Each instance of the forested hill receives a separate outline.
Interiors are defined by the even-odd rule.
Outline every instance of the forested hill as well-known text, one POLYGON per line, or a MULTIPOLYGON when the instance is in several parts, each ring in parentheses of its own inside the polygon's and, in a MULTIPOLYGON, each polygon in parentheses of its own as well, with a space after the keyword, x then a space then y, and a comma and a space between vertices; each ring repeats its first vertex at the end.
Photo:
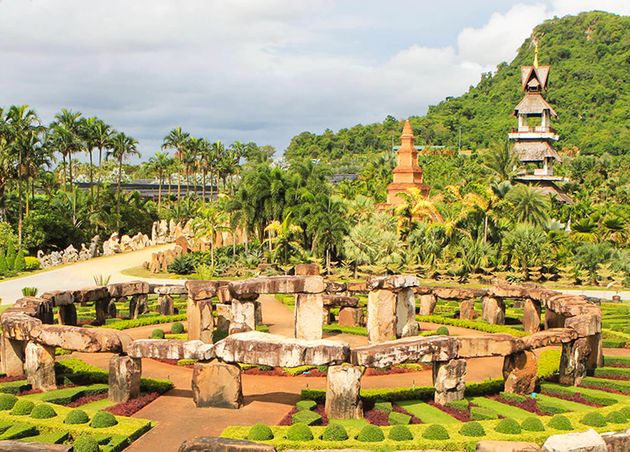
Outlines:
MULTIPOLYGON (((630 148, 630 92, 628 85, 630 58, 630 17, 601 12, 590 12, 548 20, 536 27, 531 36, 521 46, 516 57, 510 64, 500 63, 495 73, 483 74, 479 83, 462 96, 451 98, 429 108, 426 116, 411 118, 418 144, 443 145, 457 149, 460 127, 462 147, 474 150, 505 142, 508 131, 516 125, 513 109, 523 96, 520 87, 520 66, 532 64, 534 52, 532 37, 538 39, 540 65, 551 65, 549 87, 545 95, 560 117, 553 124, 560 134, 559 148, 578 148, 582 153, 601 154, 605 152, 616 155, 624 153, 630 148)), ((362 160, 369 155, 391 148, 393 138, 397 143, 401 128, 401 121, 390 116, 381 123, 355 126, 335 133, 329 130, 320 135, 304 132, 294 137, 285 153, 287 160, 306 157, 321 159, 343 167, 345 162, 362 160)))

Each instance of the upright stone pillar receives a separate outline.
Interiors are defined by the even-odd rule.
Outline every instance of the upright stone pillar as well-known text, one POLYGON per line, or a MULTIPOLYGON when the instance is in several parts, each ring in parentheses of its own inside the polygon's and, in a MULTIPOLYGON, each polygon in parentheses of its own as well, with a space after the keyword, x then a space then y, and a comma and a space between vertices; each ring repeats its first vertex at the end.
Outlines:
POLYGON ((523 321, 524 331, 530 334, 540 331, 541 313, 541 307, 539 303, 528 298, 524 300, 523 309, 523 321))
POLYGON ((437 303, 437 297, 433 294, 424 294, 419 296, 420 300, 420 307, 419 314, 423 316, 427 316, 432 315, 435 307, 437 303))
POLYGON ((113 299, 111 299, 108 305, 107 311, 108 313, 109 318, 117 318, 118 316, 116 301, 113 299))
POLYGON ((257 327, 255 312, 255 305, 253 301, 242 301, 235 299, 233 299, 231 304, 232 324, 237 325, 240 332, 247 331, 254 331, 257 327))
POLYGON ((119 403, 127 402, 128 400, 139 397, 140 391, 140 386, 142 371, 141 358, 132 358, 126 355, 113 355, 110 360, 109 367, 109 376, 108 381, 109 385, 108 396, 109 400, 119 403))
POLYGON ((197 407, 213 407, 238 409, 242 406, 243 402, 241 375, 241 370, 238 365, 225 363, 217 360, 213 360, 209 362, 199 362, 194 365, 192 380, 192 385, 193 399, 197 407))
POLYGON ((482 319, 487 322, 491 324, 501 324, 501 325, 505 323, 505 306, 503 300, 498 298, 486 296, 482 301, 482 319))
POLYGON ((56 389, 55 370, 55 347, 44 346, 40 344, 30 341, 26 344, 25 351, 25 363, 24 367, 27 378, 33 389, 47 391, 56 389))
POLYGON ((566 318, 560 314, 557 313, 548 308, 545 310, 544 327, 545 329, 556 328, 563 328, 566 318))
POLYGON ((362 326, 364 323, 363 308, 343 307, 339 313, 338 324, 342 326, 362 326))
POLYGON ((168 294, 160 294, 158 297, 158 310, 161 315, 169 316, 174 314, 174 305, 173 298, 168 294))
POLYGON ((415 296, 413 288, 403 288, 397 293, 396 316, 396 338, 415 336, 418 334, 418 324, 415 318, 415 296))
POLYGON ((312 294, 300 293, 296 295, 296 301, 294 313, 294 336, 299 339, 312 340, 322 339, 322 324, 316 319, 322 319, 324 310, 323 299, 322 294, 312 294))
POLYGON ((378 343, 396 339, 396 315, 397 295, 393 291, 384 289, 377 289, 369 292, 368 299, 367 316, 368 339, 369 343, 378 343))
POLYGON ((591 348, 587 338, 578 338, 576 340, 562 344, 562 352, 560 361, 559 376, 559 383, 565 385, 572 385, 577 386, 581 382, 583 377, 586 376, 587 364, 588 358, 591 352, 591 348))
POLYGON ((24 376, 24 363, 25 355, 24 357, 25 349, 24 351, 25 344, 24 342, 10 339, 4 336, 1 336, 0 349, 0 367, 3 373, 11 377, 20 376, 24 376))
POLYGON ((358 419, 363 418, 363 408, 360 395, 361 378, 363 374, 363 368, 359 366, 354 366, 347 364, 336 366, 330 366, 327 375, 327 383, 325 403, 325 410, 326 416, 330 419, 358 419))
POLYGON ((59 320, 59 324, 63 325, 76 326, 78 321, 77 316, 76 305, 72 304, 65 305, 59 306, 58 310, 59 320))
MULTIPOLYGON (((95 325, 105 325, 108 312, 109 302, 109 298, 105 298, 94 301, 95 308, 95 312, 96 316, 95 325)), ((132 317, 135 318, 137 317, 132 317)))
POLYGON ((212 315, 212 303, 210 299, 198 300, 194 300, 189 297, 187 303, 188 337, 189 340, 201 340, 206 343, 212 343, 214 339, 212 339, 214 324, 214 319, 212 315))
POLYGON ((232 306, 228 304, 220 304, 216 304, 216 309, 217 313, 216 320, 216 329, 223 334, 227 334, 229 330, 232 319, 232 306))
POLYGON ((148 311, 148 294, 138 294, 132 296, 129 305, 130 317, 134 319, 138 319, 138 316, 148 311))
POLYGON ((434 399, 435 403, 443 405, 450 402, 464 399, 466 368, 466 361, 463 359, 453 359, 449 361, 433 361, 433 381, 435 389, 434 399))
POLYGON ((537 375, 538 369, 536 355, 531 351, 521 351, 504 357, 503 369, 504 387, 505 392, 520 394, 529 394, 534 391, 537 379, 537 375))
POLYGON ((256 300, 252 302, 254 306, 254 312, 255 322, 256 326, 261 325, 263 322, 263 314, 262 303, 258 300, 256 300))
POLYGON ((604 362, 602 344, 602 337, 600 332, 595 334, 591 335, 586 338, 590 347, 591 351, 588 357, 586 367, 587 365, 587 371, 591 372, 597 368, 603 366, 604 362))
POLYGON ((462 320, 474 320, 476 316, 474 308, 474 299, 465 299, 460 303, 460 307, 459 318, 462 320))

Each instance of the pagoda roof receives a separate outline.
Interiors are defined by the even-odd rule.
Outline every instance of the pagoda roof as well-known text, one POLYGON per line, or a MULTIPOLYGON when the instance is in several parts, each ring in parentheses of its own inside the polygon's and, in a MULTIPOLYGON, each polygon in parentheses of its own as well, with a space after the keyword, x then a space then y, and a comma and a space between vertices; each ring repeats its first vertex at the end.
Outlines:
POLYGON ((517 141, 514 145, 513 150, 517 155, 520 161, 525 162, 538 162, 542 161, 546 158, 553 158, 559 162, 561 162, 561 158, 559 155, 547 141, 517 141))
POLYGON ((514 113, 516 115, 520 113, 531 114, 542 114, 544 110, 548 110, 552 116, 557 117, 557 113, 555 111, 547 102, 540 93, 527 93, 521 101, 515 108, 514 113))
POLYGON ((546 89, 547 85, 550 66, 521 66, 521 76, 522 90, 527 91, 528 85, 533 79, 537 80, 538 84, 540 85, 540 89, 546 89))

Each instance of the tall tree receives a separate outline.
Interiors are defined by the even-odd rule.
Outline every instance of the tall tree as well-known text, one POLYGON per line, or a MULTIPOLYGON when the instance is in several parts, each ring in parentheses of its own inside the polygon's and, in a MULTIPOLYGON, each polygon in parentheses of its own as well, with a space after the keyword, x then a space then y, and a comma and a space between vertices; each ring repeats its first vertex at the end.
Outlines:
POLYGON ((111 149, 108 153, 108 157, 115 159, 118 163, 117 192, 117 227, 120 228, 120 205, 122 201, 121 198, 121 187, 123 166, 123 162, 128 158, 134 156, 141 156, 141 153, 137 149, 138 141, 133 138, 128 136, 121 132, 114 133, 111 139, 111 149))
POLYGON ((163 139, 162 149, 175 149, 175 158, 179 161, 180 165, 178 167, 177 196, 178 205, 181 199, 181 164, 183 161, 187 151, 189 143, 190 134, 186 132, 183 132, 181 127, 177 127, 169 132, 169 134, 163 139))
POLYGON ((150 158, 148 162, 150 167, 155 173, 158 179, 158 212, 161 208, 162 189, 165 179, 167 173, 172 166, 173 160, 168 153, 164 152, 158 152, 150 158))

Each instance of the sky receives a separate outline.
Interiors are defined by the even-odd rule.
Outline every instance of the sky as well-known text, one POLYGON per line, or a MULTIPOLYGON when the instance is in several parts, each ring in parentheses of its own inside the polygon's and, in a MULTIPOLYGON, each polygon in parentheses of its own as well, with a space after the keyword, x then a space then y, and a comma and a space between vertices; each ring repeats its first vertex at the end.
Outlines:
POLYGON ((273 145, 280 155, 293 136, 305 130, 320 133, 327 128, 334 130, 383 120, 389 113, 398 118, 425 114, 427 107, 448 97, 460 95, 479 81, 481 73, 494 70, 499 63, 511 60, 534 26, 549 18, 596 9, 630 15, 630 0, 378 0, 0 0, 0 106, 29 103, 46 123, 63 107, 99 118, 139 140, 144 159, 158 151, 165 135, 177 125, 195 136, 231 143, 236 140, 273 145))

